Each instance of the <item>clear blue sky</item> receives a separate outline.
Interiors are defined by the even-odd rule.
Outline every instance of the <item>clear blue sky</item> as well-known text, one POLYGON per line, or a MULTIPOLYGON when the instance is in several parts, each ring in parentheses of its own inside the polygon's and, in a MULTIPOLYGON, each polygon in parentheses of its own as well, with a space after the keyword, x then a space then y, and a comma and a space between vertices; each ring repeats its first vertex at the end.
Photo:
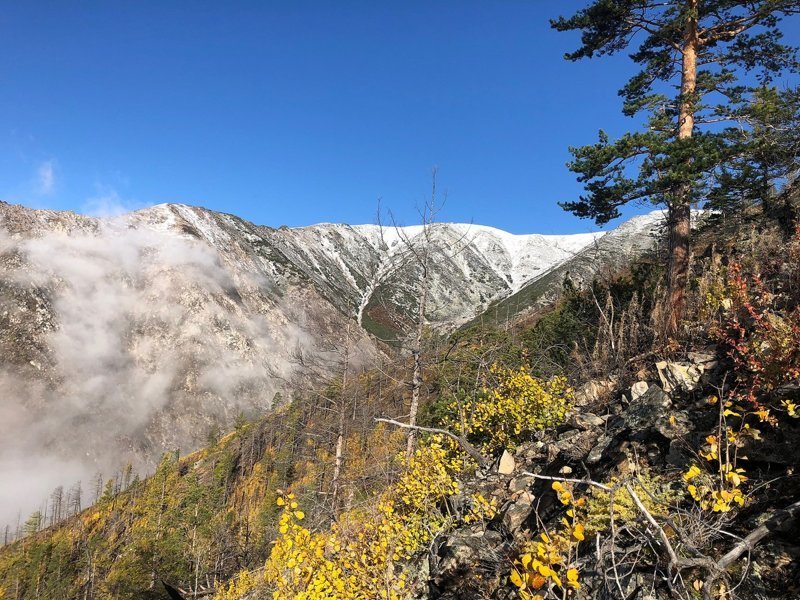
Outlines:
POLYGON ((566 167, 569 146, 593 142, 600 126, 615 135, 630 125, 620 114, 616 91, 634 69, 625 57, 568 63, 561 56, 576 46, 577 36, 551 31, 547 18, 572 12, 586 3, 575 0, 404 2, 286 0, 282 2, 3 2, 0 14, 0 199, 40 207, 94 212, 114 204, 134 208, 162 202, 182 202, 234 213, 260 224, 293 226, 325 221, 357 223, 373 222, 379 196, 406 224, 415 222, 414 206, 429 190, 431 166, 439 167, 439 185, 450 193, 442 219, 482 223, 515 232, 568 232, 592 230, 593 225, 563 212, 555 202, 575 198, 582 190, 566 167))

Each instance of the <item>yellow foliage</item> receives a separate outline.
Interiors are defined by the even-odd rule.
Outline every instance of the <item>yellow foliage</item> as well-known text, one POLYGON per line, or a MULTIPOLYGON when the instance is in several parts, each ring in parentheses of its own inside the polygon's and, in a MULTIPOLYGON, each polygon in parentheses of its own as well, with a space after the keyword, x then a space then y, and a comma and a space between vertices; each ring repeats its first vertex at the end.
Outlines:
POLYGON ((714 512, 729 512, 734 505, 743 506, 745 502, 745 497, 740 486, 747 479, 742 468, 734 469, 727 463, 720 466, 720 475, 715 478, 709 473, 700 470, 696 465, 692 465, 688 471, 682 476, 686 484, 686 490, 693 499, 698 502, 702 509, 714 512))
POLYGON ((248 593, 256 589, 261 584, 261 577, 247 570, 243 570, 231 579, 228 585, 214 595, 212 600, 238 600, 248 593))
POLYGON ((408 507, 426 508, 432 502, 437 502, 443 498, 458 493, 458 484, 452 475, 460 469, 460 461, 450 460, 448 454, 439 441, 435 440, 429 444, 421 446, 410 460, 406 469, 394 487, 399 501, 408 507))
MULTIPOLYGON (((454 477, 453 461, 438 441, 434 440, 428 444, 423 444, 409 461, 398 481, 383 493, 375 506, 343 513, 329 531, 313 532, 302 525, 304 515, 292 494, 279 496, 277 503, 282 509, 278 529, 279 533, 265 566, 263 582, 271 591, 274 600, 370 600, 380 598, 399 600, 408 596, 402 562, 427 545, 435 534, 447 525, 449 518, 437 509, 442 500, 458 492, 458 484, 454 477)), ((497 508, 485 500, 477 505, 483 515, 497 508)))
POLYGON ((524 434, 558 425, 563 422, 573 403, 573 392, 564 377, 555 377, 546 381, 536 378, 523 368, 516 370, 493 365, 489 371, 496 380, 496 384, 490 388, 485 388, 480 396, 465 406, 455 399, 447 406, 449 416, 444 419, 444 426, 477 440, 485 452, 490 453, 500 449, 514 448, 524 434))
POLYGON ((717 435, 710 435, 706 437, 704 446, 699 450, 699 455, 711 464, 711 470, 705 471, 693 464, 683 476, 688 494, 700 505, 701 509, 716 512, 728 512, 736 505, 742 508, 746 499, 741 485, 748 480, 745 469, 739 466, 739 461, 746 458, 738 454, 746 439, 760 439, 760 431, 748 423, 746 419, 755 417, 761 423, 770 421, 769 411, 760 407, 748 412, 744 407, 729 401, 719 403, 720 418, 717 435), (738 421, 738 427, 730 424, 738 421))
POLYGON ((497 514, 498 504, 496 498, 488 500, 480 493, 475 493, 471 496, 470 509, 464 517, 464 523, 470 523, 480 521, 490 521, 497 514))

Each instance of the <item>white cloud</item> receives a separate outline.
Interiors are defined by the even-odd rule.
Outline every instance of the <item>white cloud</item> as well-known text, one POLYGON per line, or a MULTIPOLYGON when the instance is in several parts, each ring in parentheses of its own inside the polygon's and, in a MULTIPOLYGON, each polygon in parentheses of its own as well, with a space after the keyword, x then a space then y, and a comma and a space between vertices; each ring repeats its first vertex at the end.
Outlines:
POLYGON ((54 163, 51 159, 40 164, 36 173, 36 190, 41 195, 49 195, 53 193, 55 189, 56 180, 54 163))

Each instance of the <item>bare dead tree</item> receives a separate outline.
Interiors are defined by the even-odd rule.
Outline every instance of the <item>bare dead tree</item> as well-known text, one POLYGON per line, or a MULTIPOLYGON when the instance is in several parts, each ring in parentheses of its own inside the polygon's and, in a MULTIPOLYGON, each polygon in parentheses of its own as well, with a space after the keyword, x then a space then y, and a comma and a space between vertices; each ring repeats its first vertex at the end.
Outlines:
POLYGON ((71 488, 68 494, 68 509, 70 515, 75 515, 81 511, 82 493, 82 485, 81 481, 77 481, 71 488))
POLYGON ((62 518, 63 492, 63 486, 58 486, 53 491, 50 498, 51 502, 50 521, 50 525, 58 524, 62 518))
MULTIPOLYGON (((424 377, 423 347, 432 272, 431 271, 434 250, 446 250, 437 248, 434 233, 436 218, 446 202, 446 193, 440 201, 437 189, 437 170, 434 166, 432 172, 430 196, 419 209, 421 232, 413 238, 392 219, 393 226, 404 247, 402 258, 415 265, 420 270, 416 283, 416 307, 413 334, 410 343, 410 352, 413 362, 410 385, 411 400, 408 418, 409 430, 407 441, 407 457, 411 456, 415 449, 418 432, 416 426, 424 377)), ((459 253, 464 247, 463 241, 468 233, 464 233, 458 240, 448 244, 447 253, 453 256, 459 253)))
POLYGON ((348 320, 345 336, 342 372, 341 392, 338 401, 338 415, 337 434, 335 450, 334 467, 331 485, 332 491, 331 495, 332 507, 332 515, 335 520, 338 504, 341 472, 344 458, 344 446, 346 414, 346 404, 345 400, 347 393, 348 375, 350 355, 350 341, 351 324, 348 320))

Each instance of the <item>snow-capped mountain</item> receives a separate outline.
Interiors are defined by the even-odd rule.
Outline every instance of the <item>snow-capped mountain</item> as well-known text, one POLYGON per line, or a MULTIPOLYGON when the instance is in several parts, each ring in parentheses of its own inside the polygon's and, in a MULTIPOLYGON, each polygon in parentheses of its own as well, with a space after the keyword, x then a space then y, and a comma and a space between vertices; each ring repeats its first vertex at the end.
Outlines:
MULTIPOLYGON (((430 251, 428 325, 441 330, 451 329, 508 300, 532 302, 531 287, 559 269, 579 264, 586 273, 651 246, 658 217, 643 217, 611 232, 560 236, 514 235, 486 226, 436 223, 431 228, 327 224, 296 228, 258 226, 234 216, 183 205, 159 205, 112 219, 97 219, 66 212, 35 210, 0 202, 0 420, 6 432, 0 439, 0 476, 18 481, 13 495, 42 497, 54 486, 129 462, 145 470, 167 448, 193 449, 203 444, 212 429, 229 427, 238 414, 264 412, 280 396, 307 387, 339 370, 345 334, 349 330, 351 362, 368 364, 389 348, 376 342, 376 337, 399 343, 410 329, 416 310, 421 268, 417 256, 423 246, 430 251), (25 479, 28 471, 37 471, 37 478, 25 479)), ((538 296, 552 298, 558 285, 552 280, 538 296)), ((0 509, 12 502, 0 492, 0 509)))

